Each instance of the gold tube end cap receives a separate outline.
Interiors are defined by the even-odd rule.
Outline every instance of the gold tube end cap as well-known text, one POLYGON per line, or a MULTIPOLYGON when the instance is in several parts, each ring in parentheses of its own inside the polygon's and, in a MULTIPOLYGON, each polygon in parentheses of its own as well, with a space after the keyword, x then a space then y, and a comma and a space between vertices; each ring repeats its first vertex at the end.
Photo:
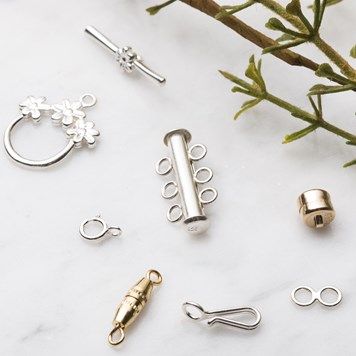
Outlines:
POLYGON ((313 228, 321 228, 329 224, 334 220, 335 216, 335 212, 331 202, 330 196, 328 192, 324 190, 320 189, 311 189, 301 194, 298 198, 298 203, 299 213, 305 224, 313 228))

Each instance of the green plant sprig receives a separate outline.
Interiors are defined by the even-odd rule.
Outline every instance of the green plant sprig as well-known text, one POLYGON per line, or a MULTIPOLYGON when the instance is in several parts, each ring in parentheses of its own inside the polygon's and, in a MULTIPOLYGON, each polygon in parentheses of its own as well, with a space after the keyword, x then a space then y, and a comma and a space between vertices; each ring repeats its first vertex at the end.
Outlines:
MULTIPOLYGON (((356 146, 356 136, 328 122, 324 118, 322 108, 322 96, 351 90, 356 91, 356 70, 335 50, 321 38, 319 33, 326 7, 339 3, 343 0, 315 0, 311 6, 313 10, 313 22, 309 21, 301 9, 300 0, 292 0, 285 7, 273 0, 245 0, 244 4, 220 6, 213 0, 179 0, 192 7, 198 9, 208 15, 217 19, 240 35, 262 48, 264 53, 270 53, 291 65, 299 65, 313 70, 317 77, 326 78, 338 84, 334 85, 317 84, 312 86, 307 94, 313 113, 307 111, 270 93, 267 89, 261 71, 261 60, 256 65, 253 56, 245 73, 246 77, 253 81, 250 83, 227 72, 221 71, 224 76, 236 84, 231 90, 253 97, 245 102, 236 114, 235 119, 264 100, 280 107, 289 112, 293 117, 307 122, 308 126, 301 130, 285 136, 283 143, 293 142, 321 128, 346 139, 346 144, 356 146), (290 24, 292 28, 287 27, 282 21, 276 18, 272 18, 267 22, 266 27, 283 33, 275 41, 249 26, 233 15, 257 3, 266 7, 290 24), (290 49, 306 42, 312 43, 318 48, 339 68, 340 74, 335 72, 329 63, 323 63, 319 65, 308 58, 290 50, 290 49)), ((152 14, 178 0, 173 0, 146 10, 152 14)), ((350 56, 356 58, 356 44, 350 51, 350 56)), ((345 167, 356 165, 356 159, 345 164, 345 167)))
MULTIPOLYGON (((235 84, 231 90, 235 93, 241 93, 254 98, 243 103, 241 108, 235 115, 235 120, 243 113, 264 100, 274 104, 290 113, 294 117, 310 124, 301 130, 287 135, 284 138, 283 143, 289 143, 297 140, 320 128, 335 134, 345 139, 349 145, 356 145, 356 135, 348 132, 326 121, 323 116, 322 103, 321 95, 317 95, 317 102, 311 96, 309 99, 313 112, 313 114, 269 92, 262 75, 261 66, 261 59, 256 63, 253 55, 249 61, 248 67, 245 72, 245 76, 252 81, 249 82, 221 69, 220 73, 227 79, 231 81, 235 84)), ((344 167, 356 164, 356 159, 345 164, 344 167)))

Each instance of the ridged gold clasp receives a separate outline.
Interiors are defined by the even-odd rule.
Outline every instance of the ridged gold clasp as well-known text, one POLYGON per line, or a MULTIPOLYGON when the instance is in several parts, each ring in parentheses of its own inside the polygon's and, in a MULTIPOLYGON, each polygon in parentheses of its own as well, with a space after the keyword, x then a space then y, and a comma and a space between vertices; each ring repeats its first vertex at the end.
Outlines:
POLYGON ((124 340, 126 327, 133 323, 143 309, 150 297, 154 286, 162 283, 162 275, 157 271, 152 269, 147 271, 146 276, 137 282, 128 292, 123 300, 118 307, 113 320, 113 328, 108 336, 108 340, 111 345, 118 345, 124 340))

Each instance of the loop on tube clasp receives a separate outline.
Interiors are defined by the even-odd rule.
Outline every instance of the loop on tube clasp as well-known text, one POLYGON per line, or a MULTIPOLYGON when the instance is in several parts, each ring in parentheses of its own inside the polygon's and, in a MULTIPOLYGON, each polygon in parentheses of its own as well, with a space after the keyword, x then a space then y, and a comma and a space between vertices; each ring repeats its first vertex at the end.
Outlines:
POLYGON ((86 239, 89 240, 97 240, 103 238, 106 234, 110 234, 112 236, 117 236, 121 234, 122 230, 118 227, 109 227, 105 221, 99 216, 96 216, 96 217, 83 221, 80 227, 79 231, 81 236, 86 239), (103 228, 96 234, 90 235, 86 232, 85 231, 85 226, 90 223, 93 223, 91 222, 96 222, 100 224, 103 228))
POLYGON ((156 167, 156 173, 160 175, 165 175, 169 174, 172 170, 173 167, 171 159, 169 157, 165 157, 163 158, 157 162, 156 167))
POLYGON ((203 204, 209 204, 215 201, 218 195, 217 190, 213 188, 206 188, 201 191, 200 190, 199 196, 200 202, 203 204), (209 194, 210 192, 211 197, 209 198, 204 198, 204 196, 208 196, 209 194))
POLYGON ((162 276, 157 270, 151 269, 149 270, 148 270, 146 274, 146 278, 150 280, 150 281, 153 285, 157 285, 161 284, 163 279, 162 280, 162 276))
POLYGON ((201 144, 196 144, 192 146, 188 149, 189 157, 192 161, 198 161, 204 158, 207 153, 207 149, 205 145, 201 144), (194 155, 194 151, 200 151, 200 155, 199 152, 194 155))
POLYGON ((181 219, 183 215, 183 211, 181 206, 178 204, 173 204, 169 209, 167 213, 167 217, 168 221, 172 222, 176 222, 180 220, 181 219))
POLYGON ((108 336, 108 341, 111 345, 115 346, 118 345, 124 341, 125 337, 124 329, 119 325, 115 327, 114 327, 108 336), (116 340, 114 339, 115 335, 119 332, 119 338, 116 340))

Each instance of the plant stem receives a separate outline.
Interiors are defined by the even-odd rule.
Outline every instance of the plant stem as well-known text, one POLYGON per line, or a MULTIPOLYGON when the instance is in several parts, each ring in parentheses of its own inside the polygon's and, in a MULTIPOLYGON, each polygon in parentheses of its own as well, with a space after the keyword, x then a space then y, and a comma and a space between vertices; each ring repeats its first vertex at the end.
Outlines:
MULTIPOLYGON (((332 61, 341 71, 347 77, 352 80, 356 80, 356 70, 334 49, 323 40, 321 38, 318 34, 314 36, 309 40, 332 61)), ((299 18, 288 13, 283 6, 282 6, 274 0, 254 0, 280 16, 296 28, 303 33, 308 33, 307 28, 299 18)))
MULTIPOLYGON (((280 44, 267 36, 251 27, 233 15, 230 15, 217 20, 222 23, 246 39, 263 49, 280 44)), ((318 68, 319 64, 306 57, 287 49, 283 49, 272 52, 271 54, 290 65, 295 66, 301 66, 309 69, 315 72, 318 68)), ((215 16, 223 10, 214 0, 179 0, 182 2, 202 12, 215 19, 215 16)), ((255 0, 267 7, 267 5, 292 24, 299 30, 304 33, 307 33, 307 29, 298 17, 288 14, 283 6, 274 1, 268 0, 255 0)), ((337 78, 327 78, 330 80, 337 83, 342 84, 337 78)))
MULTIPOLYGON (((246 39, 263 49, 278 44, 278 43, 269 37, 249 26, 245 23, 234 16, 227 16, 217 21, 219 21, 246 39)), ((280 50, 273 53, 274 56, 291 65, 296 66, 301 66, 316 71, 319 65, 313 61, 299 54, 289 50, 280 50)), ((214 0, 180 0, 184 3, 196 9, 197 9, 215 19, 215 16, 223 9, 214 0)))
POLYGON ((349 141, 356 143, 356 136, 323 120, 318 119, 316 116, 292 104, 269 93, 265 93, 264 99, 288 111, 296 117, 311 124, 316 124, 320 127, 341 137, 349 141))
POLYGON ((306 27, 303 23, 298 17, 288 13, 285 8, 277 2, 273 0, 254 0, 257 2, 261 4, 272 11, 273 12, 277 14, 291 24, 301 32, 307 34, 308 32, 307 28, 306 27))
POLYGON ((354 81, 356 81, 356 71, 340 54, 329 45, 318 35, 313 37, 313 42, 316 47, 320 49, 338 68, 340 68, 341 72, 350 79, 354 81))

